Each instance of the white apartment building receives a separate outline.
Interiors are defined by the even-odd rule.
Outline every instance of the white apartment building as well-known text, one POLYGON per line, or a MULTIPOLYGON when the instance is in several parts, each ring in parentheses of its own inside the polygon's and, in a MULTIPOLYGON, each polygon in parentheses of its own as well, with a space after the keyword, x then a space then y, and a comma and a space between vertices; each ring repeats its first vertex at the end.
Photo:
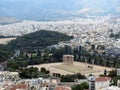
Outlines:
POLYGON ((105 88, 109 87, 111 79, 110 77, 98 77, 100 78, 96 78, 95 81, 95 90, 103 90, 101 89, 105 88))
POLYGON ((100 77, 96 78, 94 77, 90 77, 89 82, 89 90, 103 90, 108 87, 109 87, 111 79, 110 77, 100 77))

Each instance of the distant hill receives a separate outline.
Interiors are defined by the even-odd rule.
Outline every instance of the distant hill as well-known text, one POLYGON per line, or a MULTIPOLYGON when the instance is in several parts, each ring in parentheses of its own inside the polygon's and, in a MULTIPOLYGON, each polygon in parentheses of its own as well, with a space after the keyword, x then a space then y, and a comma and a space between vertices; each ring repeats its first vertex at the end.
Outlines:
POLYGON ((79 17, 88 15, 89 16, 99 16, 112 15, 116 15, 114 16, 120 15, 120 11, 119 6, 120 8, 119 0, 89 0, 69 0, 69 3, 68 0, 35 0, 0 0, 0 16, 9 16, 17 18, 24 20, 41 20, 59 18, 71 17, 75 17, 77 16, 79 17))
POLYGON ((48 31, 40 30, 42 31, 38 31, 33 33, 27 34, 23 36, 18 37, 17 39, 10 42, 7 44, 14 48, 24 49, 25 50, 36 49, 41 48, 55 44, 58 44, 58 42, 63 41, 68 41, 72 39, 74 37, 70 36, 69 36, 65 34, 60 33, 53 31, 48 31))
POLYGON ((4 17, 0 17, 0 25, 12 24, 13 23, 19 22, 21 21, 14 18, 4 17))

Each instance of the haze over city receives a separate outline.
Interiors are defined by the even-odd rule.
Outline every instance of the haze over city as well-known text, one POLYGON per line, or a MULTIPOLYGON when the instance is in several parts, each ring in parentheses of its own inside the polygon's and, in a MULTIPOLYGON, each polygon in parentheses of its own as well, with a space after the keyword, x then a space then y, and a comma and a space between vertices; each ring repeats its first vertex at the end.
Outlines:
POLYGON ((120 0, 0 0, 0 90, 120 90, 120 0))
POLYGON ((78 17, 91 16, 103 16, 108 15, 119 16, 120 12, 120 5, 119 0, 0 0, 0 16, 5 16, 14 17, 20 19, 26 19, 39 20, 53 18, 51 19, 57 18, 74 17, 78 17))

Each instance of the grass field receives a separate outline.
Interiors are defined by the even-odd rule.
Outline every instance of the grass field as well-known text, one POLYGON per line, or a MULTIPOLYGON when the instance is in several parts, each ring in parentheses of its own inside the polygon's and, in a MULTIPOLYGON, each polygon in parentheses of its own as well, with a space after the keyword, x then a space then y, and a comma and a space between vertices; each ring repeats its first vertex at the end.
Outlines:
POLYGON ((88 71, 90 71, 88 72, 93 71, 93 69, 87 68, 84 67, 86 66, 81 66, 77 65, 74 63, 75 64, 71 66, 69 65, 62 64, 57 66, 53 66, 53 67, 67 71, 74 73, 83 72, 88 71))
MULTIPOLYGON (((37 68, 41 69, 41 67, 45 67, 46 69, 50 71, 50 73, 59 73, 63 75, 70 74, 79 73, 83 74, 87 76, 90 74, 92 74, 96 76, 101 75, 99 74, 103 74, 105 69, 108 71, 112 70, 113 69, 115 68, 111 68, 100 66, 94 65, 92 69, 87 67, 87 66, 91 64, 86 64, 86 66, 85 68, 85 64, 80 62, 73 62, 75 63, 71 66, 67 65, 65 65, 62 63, 55 63, 45 64, 37 65, 33 65, 33 67, 37 67, 37 68)), ((30 65, 29 67, 31 67, 30 65)))

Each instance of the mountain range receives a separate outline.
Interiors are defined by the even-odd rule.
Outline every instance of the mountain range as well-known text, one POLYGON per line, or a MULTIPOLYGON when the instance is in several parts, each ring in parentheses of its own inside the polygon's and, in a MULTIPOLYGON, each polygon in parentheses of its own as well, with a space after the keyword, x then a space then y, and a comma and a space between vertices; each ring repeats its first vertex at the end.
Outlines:
POLYGON ((22 21, 17 19, 16 18, 6 17, 5 17, 0 17, 0 25, 4 25, 16 23, 22 21))
POLYGON ((119 0, 0 0, 0 16, 13 17, 20 19, 37 20, 46 20, 58 18, 78 17, 82 17, 92 15, 97 16, 110 15, 119 16, 120 12, 120 5, 119 0))

